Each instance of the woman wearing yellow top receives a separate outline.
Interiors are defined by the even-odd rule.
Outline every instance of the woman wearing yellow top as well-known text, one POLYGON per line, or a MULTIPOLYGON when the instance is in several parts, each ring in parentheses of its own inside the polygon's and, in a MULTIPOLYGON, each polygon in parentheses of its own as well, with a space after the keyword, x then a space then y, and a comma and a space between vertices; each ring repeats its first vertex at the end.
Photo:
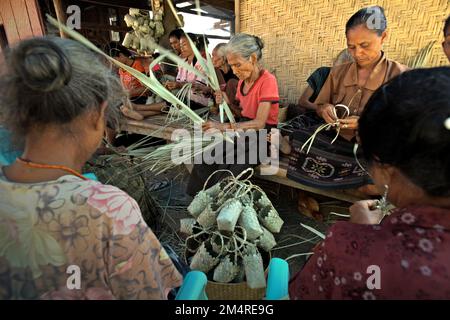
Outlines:
POLYGON ((361 9, 350 18, 346 25, 346 34, 348 51, 355 61, 333 67, 315 102, 318 114, 326 123, 333 124, 335 129, 339 129, 339 137, 332 145, 331 142, 336 135, 336 131, 332 130, 319 133, 315 139, 310 152, 306 154, 306 148, 301 152, 301 148, 306 141, 315 131, 316 127, 299 130, 294 133, 293 155, 288 172, 288 177, 301 183, 315 187, 333 189, 358 188, 371 182, 363 170, 359 168, 353 154, 353 147, 356 141, 356 134, 359 116, 370 97, 380 86, 401 73, 407 70, 406 66, 388 59, 382 49, 387 36, 386 30, 387 20, 383 8, 376 6, 361 9))

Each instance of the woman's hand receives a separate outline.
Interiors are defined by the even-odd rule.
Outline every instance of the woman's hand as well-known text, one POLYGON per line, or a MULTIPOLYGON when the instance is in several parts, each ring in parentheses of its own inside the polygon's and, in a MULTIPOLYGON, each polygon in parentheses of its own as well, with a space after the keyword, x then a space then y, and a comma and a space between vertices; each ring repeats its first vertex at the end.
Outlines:
POLYGON ((343 129, 357 130, 358 128, 358 124, 359 116, 351 116, 340 120, 340 127, 343 129))
POLYGON ((377 204, 377 200, 364 200, 354 203, 350 208, 350 222, 358 224, 374 225, 380 223, 383 217, 382 211, 378 209, 373 209, 377 204))
POLYGON ((228 129, 227 124, 225 124, 218 122, 212 121, 208 121, 202 124, 202 129, 203 131, 212 130, 218 130, 222 132, 228 129))
POLYGON ((144 116, 143 116, 138 112, 124 105, 123 104, 120 108, 121 111, 123 115, 134 120, 140 121, 144 119, 144 116))
POLYGON ((324 119, 326 123, 334 123, 337 121, 337 117, 336 113, 335 106, 331 104, 325 104, 321 106, 320 106, 318 110, 319 115, 324 119))
POLYGON ((169 90, 173 90, 178 88, 179 87, 179 83, 175 81, 167 81, 165 85, 165 87, 169 90))

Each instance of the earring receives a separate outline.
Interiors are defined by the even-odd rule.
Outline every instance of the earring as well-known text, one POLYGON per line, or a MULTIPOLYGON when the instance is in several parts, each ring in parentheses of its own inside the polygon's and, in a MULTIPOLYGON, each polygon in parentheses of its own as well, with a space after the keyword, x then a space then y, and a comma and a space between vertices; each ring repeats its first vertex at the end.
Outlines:
POLYGON ((383 213, 383 215, 387 215, 389 211, 389 204, 387 200, 389 190, 389 186, 388 185, 384 185, 385 190, 383 195, 382 197, 378 202, 376 206, 376 209, 381 210, 383 213))

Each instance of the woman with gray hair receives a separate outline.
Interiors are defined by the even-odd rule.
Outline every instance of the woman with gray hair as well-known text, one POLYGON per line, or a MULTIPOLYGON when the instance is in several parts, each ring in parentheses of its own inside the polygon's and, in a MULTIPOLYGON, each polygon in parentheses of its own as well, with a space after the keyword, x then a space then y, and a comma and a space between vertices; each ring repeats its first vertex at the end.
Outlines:
MULTIPOLYGON (((247 34, 235 34, 225 48, 226 55, 228 63, 239 80, 236 97, 242 110, 240 122, 234 124, 209 121, 203 124, 203 131, 214 130, 224 131, 228 130, 251 131, 256 131, 256 136, 263 136, 264 144, 267 149, 268 147, 266 136, 259 130, 275 128, 278 123, 279 101, 278 85, 275 76, 263 68, 261 62, 264 45, 259 37, 247 34)), ((245 138, 245 134, 243 140, 237 139, 234 144, 228 144, 224 147, 223 164, 195 165, 190 178, 187 191, 190 195, 194 195, 199 191, 210 174, 219 169, 226 169, 236 175, 248 168, 256 166, 266 159, 261 159, 259 150, 261 141, 256 144, 251 144, 245 138), (236 153, 229 148, 239 148, 246 159, 236 159, 236 153), (258 154, 258 161, 251 161, 250 155, 258 154)), ((221 103, 223 98, 230 104, 230 98, 222 92, 216 92, 216 102, 221 103)), ((211 186, 223 178, 225 174, 216 174, 209 182, 211 186)))
POLYGON ((75 41, 57 38, 34 38, 20 43, 7 54, 4 72, 0 78, 0 113, 7 129, 25 141, 25 147, 21 157, 8 166, 0 167, 0 289, 0 299, 166 299, 169 291, 181 284, 181 277, 150 228, 145 224, 136 201, 118 188, 91 180, 80 174, 83 166, 99 146, 104 135, 107 118, 113 115, 123 96, 123 90, 119 81, 94 53, 75 41))

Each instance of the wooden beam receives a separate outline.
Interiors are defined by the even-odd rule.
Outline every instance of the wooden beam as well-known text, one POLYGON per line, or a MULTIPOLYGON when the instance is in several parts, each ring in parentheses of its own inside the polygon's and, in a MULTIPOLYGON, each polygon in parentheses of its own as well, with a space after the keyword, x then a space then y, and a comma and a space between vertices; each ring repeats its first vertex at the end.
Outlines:
POLYGON ((43 23, 40 8, 38 3, 37 0, 25 0, 32 30, 34 36, 43 36, 45 32, 44 24, 43 23))
MULTIPOLYGON (((205 5, 209 5, 214 7, 218 9, 225 9, 233 12, 235 8, 234 1, 232 0, 200 0, 200 6, 205 5)), ((190 0, 193 4, 190 6, 184 8, 192 9, 190 8, 195 8, 195 2, 194 0, 190 0)), ((177 3, 181 3, 189 0, 177 0, 172 2, 176 5, 177 3)), ((176 8, 179 9, 181 8, 176 8)))
POLYGON ((235 33, 239 33, 241 32, 240 17, 240 0, 235 0, 235 11, 234 9, 235 15, 235 25, 234 29, 235 33))
POLYGON ((125 26, 115 26, 104 24, 95 23, 89 22, 82 22, 81 25, 81 29, 96 30, 110 31, 121 32, 127 32, 131 29, 125 26))
POLYGON ((3 0, 1 1, 0 2, 0 11, 2 16, 3 22, 4 27, 8 42, 10 46, 19 41, 20 41, 20 38, 15 21, 13 11, 11 5, 10 0, 3 0))
MULTIPOLYGON (((213 35, 205 34, 205 36, 209 39, 213 39, 226 40, 230 40, 230 37, 226 36, 221 36, 213 35)), ((201 36, 204 34, 197 34, 195 35, 201 36)))
MULTIPOLYGON (((210 13, 204 14, 206 13, 201 13, 201 16, 205 17, 209 17, 221 20, 232 20, 232 17, 228 16, 224 13, 223 15, 218 15, 210 13)), ((196 11, 191 11, 191 9, 189 9, 193 7, 189 7, 185 8, 177 8, 178 13, 179 12, 182 12, 194 15, 198 15, 196 11)), ((221 10, 220 12, 222 12, 221 10)))
POLYGON ((225 9, 233 12, 235 8, 234 1, 222 0, 202 0, 201 2, 208 4, 215 7, 225 9))
MULTIPOLYGON (((53 2, 57 18, 58 22, 65 25, 67 21, 67 16, 66 14, 67 6, 64 5, 64 0, 53 0, 53 2)), ((68 36, 63 32, 61 28, 60 29, 60 34, 61 38, 68 38, 68 36)))
POLYGON ((166 125, 166 121, 167 115, 164 114, 152 116, 140 121, 128 119, 126 119, 126 122, 121 125, 121 129, 130 133, 135 133, 154 137, 166 140, 171 141, 173 132, 178 129, 183 129, 182 125, 179 123, 173 123, 169 126, 166 125))
POLYGON ((16 0, 11 2, 14 18, 19 36, 21 40, 32 37, 33 33, 29 18, 26 4, 24 0, 16 0))
POLYGON ((119 0, 82 0, 80 1, 84 2, 111 7, 127 8, 135 8, 147 10, 151 10, 148 1, 134 0, 125 0, 127 1, 119 0))
POLYGON ((287 170, 279 167, 277 175, 262 175, 261 170, 264 166, 263 164, 255 169, 255 176, 263 180, 281 184, 287 186, 297 189, 332 198, 351 203, 364 199, 365 195, 353 189, 345 190, 328 190, 316 188, 304 185, 290 179, 286 178, 287 170))

